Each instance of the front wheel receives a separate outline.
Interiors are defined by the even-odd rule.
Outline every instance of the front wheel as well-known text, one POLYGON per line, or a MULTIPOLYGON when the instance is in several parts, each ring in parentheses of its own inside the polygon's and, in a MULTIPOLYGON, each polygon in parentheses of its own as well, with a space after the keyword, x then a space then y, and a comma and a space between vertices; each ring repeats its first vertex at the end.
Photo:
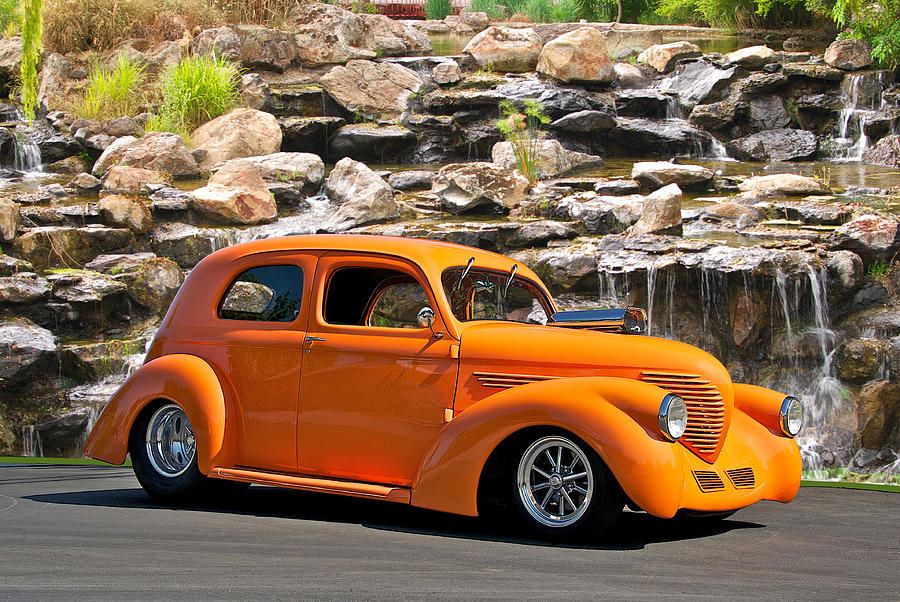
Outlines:
POLYGON ((558 539, 597 537, 609 530, 622 510, 623 500, 618 485, 606 466, 595 452, 584 444, 560 435, 546 435, 538 438, 522 449, 516 471, 514 498, 524 525, 542 535, 558 539))

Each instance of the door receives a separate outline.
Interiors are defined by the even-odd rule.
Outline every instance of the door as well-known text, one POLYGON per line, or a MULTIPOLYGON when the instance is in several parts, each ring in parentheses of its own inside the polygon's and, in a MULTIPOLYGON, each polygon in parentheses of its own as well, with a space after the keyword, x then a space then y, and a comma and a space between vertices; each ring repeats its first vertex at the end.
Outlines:
POLYGON ((398 259, 331 253, 319 259, 316 276, 316 305, 311 311, 302 369, 299 420, 299 469, 301 473, 404 486, 411 485, 421 463, 444 424, 445 409, 452 406, 459 360, 451 358, 451 340, 444 332, 442 319, 425 278, 413 265, 398 259), (436 312, 432 329, 418 325, 416 314, 426 305, 436 312))

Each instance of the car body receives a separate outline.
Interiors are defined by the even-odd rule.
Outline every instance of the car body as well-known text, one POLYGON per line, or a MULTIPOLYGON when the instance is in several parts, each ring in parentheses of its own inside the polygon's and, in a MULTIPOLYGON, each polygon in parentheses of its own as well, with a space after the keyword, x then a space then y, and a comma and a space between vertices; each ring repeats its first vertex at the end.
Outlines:
POLYGON ((473 517, 483 511, 486 499, 518 506, 527 524, 550 536, 604 529, 625 503, 659 517, 673 517, 680 511, 726 513, 763 499, 790 502, 800 487, 800 451, 789 430, 797 431, 797 401, 773 390, 732 382, 723 365, 705 351, 674 341, 606 331, 632 316, 639 325, 642 312, 560 313, 534 271, 508 257, 455 244, 380 236, 326 235, 276 238, 233 246, 209 255, 191 271, 164 318, 144 363, 106 405, 84 447, 87 456, 120 465, 130 450, 140 483, 155 497, 176 499, 223 481, 266 484, 399 502, 473 517), (668 419, 678 428, 678 409, 687 414, 684 434, 666 432, 668 419))

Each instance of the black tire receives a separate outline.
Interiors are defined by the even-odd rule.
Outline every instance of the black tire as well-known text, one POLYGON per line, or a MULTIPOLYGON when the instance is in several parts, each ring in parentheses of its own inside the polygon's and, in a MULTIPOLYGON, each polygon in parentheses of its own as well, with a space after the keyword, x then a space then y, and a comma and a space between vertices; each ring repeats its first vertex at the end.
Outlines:
POLYGON ((134 472, 143 489, 157 502, 167 504, 218 501, 246 490, 248 484, 207 478, 198 470, 196 448, 192 427, 187 416, 176 403, 159 403, 146 408, 135 421, 129 440, 129 448, 134 472))
POLYGON ((576 438, 566 433, 547 433, 530 438, 513 456, 512 469, 513 501, 523 525, 531 532, 548 539, 562 541, 600 538, 613 527, 624 506, 624 497, 616 480, 598 454, 591 448, 576 438))

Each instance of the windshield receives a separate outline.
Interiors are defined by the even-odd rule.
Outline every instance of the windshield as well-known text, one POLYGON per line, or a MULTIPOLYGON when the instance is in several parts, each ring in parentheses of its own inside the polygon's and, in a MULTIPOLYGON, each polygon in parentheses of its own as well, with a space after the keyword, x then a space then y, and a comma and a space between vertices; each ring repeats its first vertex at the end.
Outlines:
POLYGON ((452 268, 445 271, 442 276, 442 285, 451 305, 455 317, 461 321, 480 320, 498 320, 540 324, 545 324, 552 311, 540 289, 529 281, 515 276, 510 283, 510 273, 481 270, 473 268, 459 281, 466 268, 452 268))

